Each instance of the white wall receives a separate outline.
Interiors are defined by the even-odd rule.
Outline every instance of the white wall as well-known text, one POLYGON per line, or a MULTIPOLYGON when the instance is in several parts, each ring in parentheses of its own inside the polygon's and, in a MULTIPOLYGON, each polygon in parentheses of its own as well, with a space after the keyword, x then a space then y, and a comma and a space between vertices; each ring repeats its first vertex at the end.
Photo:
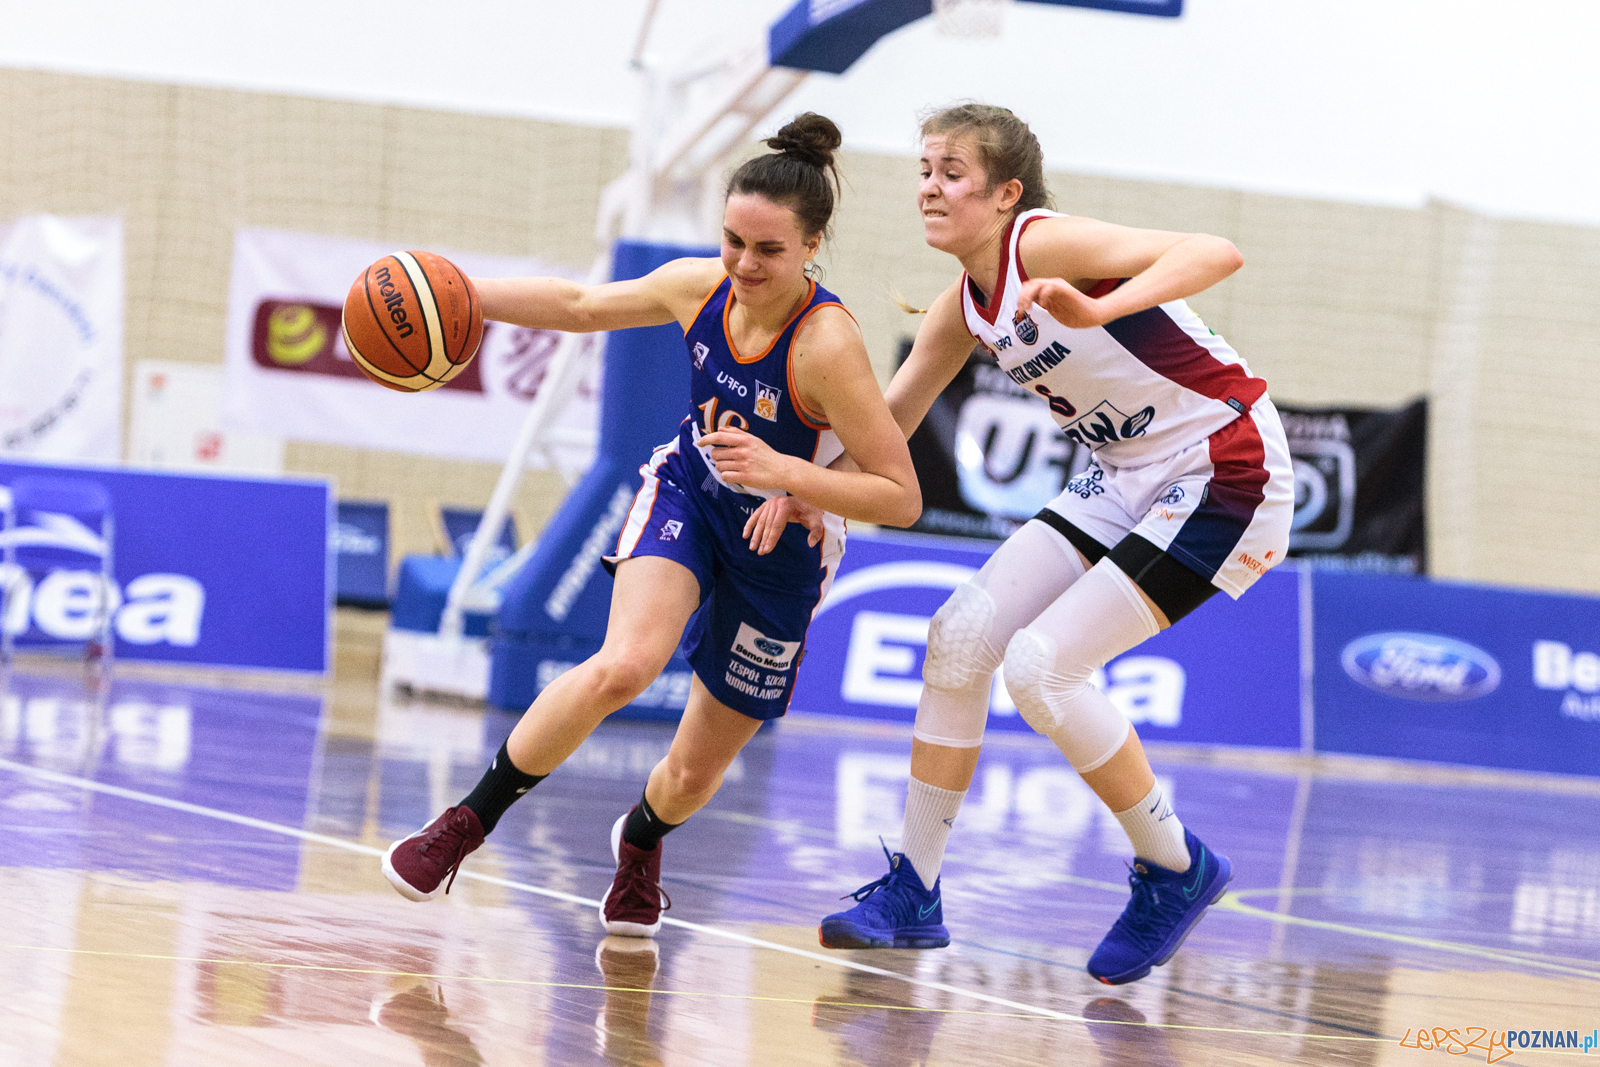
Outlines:
MULTIPOLYGON (((1413 206, 1433 195, 1505 216, 1600 224, 1600 67, 1589 54, 1600 35, 1600 4, 1588 0, 1190 0, 1183 19, 1171 21, 1022 3, 1011 12, 1004 37, 980 43, 943 38, 926 22, 889 36, 844 77, 813 76, 783 112, 813 107, 839 120, 851 147, 909 154, 917 110, 928 104, 968 96, 1008 105, 1034 123, 1053 169, 1413 206)), ((396 0, 381 5, 302 0, 240 6, 212 0, 152 0, 141 5, 94 0, 53 0, 51 4, 8 5, 0 38, 0 65, 378 101, 622 126, 629 123, 638 86, 626 63, 646 0, 459 0, 455 5, 396 0)), ((668 57, 739 24, 755 31, 788 4, 787 0, 662 0, 652 53, 668 57)))

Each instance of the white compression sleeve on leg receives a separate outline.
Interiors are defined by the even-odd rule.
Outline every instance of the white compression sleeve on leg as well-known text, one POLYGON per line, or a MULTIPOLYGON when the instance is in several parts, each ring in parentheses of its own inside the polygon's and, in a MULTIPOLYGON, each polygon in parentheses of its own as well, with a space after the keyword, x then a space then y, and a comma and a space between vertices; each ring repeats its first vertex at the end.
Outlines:
POLYGON ((1109 660, 1159 632, 1157 624, 1134 583, 1110 560, 1102 560, 1026 627, 1018 631, 1009 644, 1004 662, 1007 684, 1022 716, 1035 730, 1051 738, 1076 770, 1083 774, 1099 768, 1122 747, 1132 726, 1125 717, 1089 679, 1109 660))
POLYGON ((912 736, 927 743, 953 748, 970 748, 982 745, 994 674, 1014 633, 1044 610, 1086 573, 1081 556, 1057 533, 1040 522, 1028 522, 997 549, 978 574, 955 589, 930 624, 923 688, 912 736))

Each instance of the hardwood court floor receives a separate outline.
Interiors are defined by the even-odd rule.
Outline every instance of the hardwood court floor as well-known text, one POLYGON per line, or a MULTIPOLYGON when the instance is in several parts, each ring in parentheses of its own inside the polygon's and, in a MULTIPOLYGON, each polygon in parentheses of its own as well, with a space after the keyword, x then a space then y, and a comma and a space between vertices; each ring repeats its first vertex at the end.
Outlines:
MULTIPOLYGON (((903 730, 795 718, 757 736, 710 807, 665 842, 669 924, 653 942, 603 937, 593 906, 610 878, 607 832, 667 747, 670 729, 645 723, 610 723, 503 821, 445 898, 422 906, 400 899, 378 873, 380 849, 465 793, 512 724, 510 715, 373 697, 369 622, 343 620, 341 677, 326 690, 209 688, 192 678, 122 675, 101 707, 68 675, 19 669, 0 705, 0 925, 0 1063, 13 1067, 232 1065, 829 1064, 1422 1064, 1450 1053, 1415 1047, 1419 1028, 1589 1032, 1600 1026, 1600 782, 1269 755, 1160 750, 1158 764, 1184 819, 1235 863, 1234 886, 1170 964, 1130 987, 1101 987, 1081 967, 1125 901, 1125 839, 1049 745, 1016 738, 987 747, 944 871, 949 950, 835 954, 816 945, 817 919, 884 869, 876 835, 897 833, 909 741, 903 730)), ((1513 1049, 1510 1062, 1571 1062, 1581 1051, 1513 1049)))

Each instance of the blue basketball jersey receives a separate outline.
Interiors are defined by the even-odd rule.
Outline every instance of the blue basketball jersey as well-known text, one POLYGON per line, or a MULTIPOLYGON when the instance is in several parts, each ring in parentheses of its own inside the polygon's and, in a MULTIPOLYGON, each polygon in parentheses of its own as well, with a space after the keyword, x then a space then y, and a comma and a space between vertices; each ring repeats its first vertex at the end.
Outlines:
POLYGON ((684 337, 692 360, 692 409, 675 438, 656 449, 641 471, 643 481, 607 566, 641 556, 663 557, 681 564, 694 575, 701 589, 701 606, 687 626, 682 646, 695 672, 712 696, 742 714, 761 719, 782 715, 787 707, 811 615, 827 593, 844 549, 844 521, 826 514, 823 542, 810 546, 806 529, 797 523, 787 526, 771 554, 756 555, 743 535, 743 524, 763 499, 780 494, 733 485, 718 473, 698 442, 707 432, 734 427, 755 434, 777 451, 826 466, 843 451, 829 425, 802 412, 796 401, 790 357, 793 338, 811 312, 839 301, 812 282, 806 298, 765 351, 745 356, 735 349, 727 328, 732 283, 725 278, 706 299, 684 337))
POLYGON ((695 485, 716 498, 719 488, 766 499, 781 494, 730 483, 717 472, 699 438, 715 430, 736 428, 756 435, 776 451, 826 466, 841 454, 842 448, 829 425, 802 412, 796 397, 790 356, 793 340, 810 314, 823 306, 842 306, 837 297, 811 281, 808 296, 764 351, 744 355, 735 349, 727 323, 733 305, 731 279, 724 278, 705 300, 685 336, 692 360, 691 391, 693 409, 680 426, 679 447, 696 475, 695 485))

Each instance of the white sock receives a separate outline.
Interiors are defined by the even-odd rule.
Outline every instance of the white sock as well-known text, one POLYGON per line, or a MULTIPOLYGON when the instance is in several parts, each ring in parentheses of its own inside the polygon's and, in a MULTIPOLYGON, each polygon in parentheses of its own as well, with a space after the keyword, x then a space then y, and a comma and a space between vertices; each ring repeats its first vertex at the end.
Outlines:
POLYGON ((911 778, 908 787, 901 849, 927 888, 931 890, 938 879, 950 831, 967 792, 942 789, 911 778))
POLYGON ((1173 811, 1158 781, 1141 802, 1129 809, 1114 814, 1130 839, 1136 857, 1179 873, 1187 870, 1191 863, 1185 840, 1184 827, 1173 811))

